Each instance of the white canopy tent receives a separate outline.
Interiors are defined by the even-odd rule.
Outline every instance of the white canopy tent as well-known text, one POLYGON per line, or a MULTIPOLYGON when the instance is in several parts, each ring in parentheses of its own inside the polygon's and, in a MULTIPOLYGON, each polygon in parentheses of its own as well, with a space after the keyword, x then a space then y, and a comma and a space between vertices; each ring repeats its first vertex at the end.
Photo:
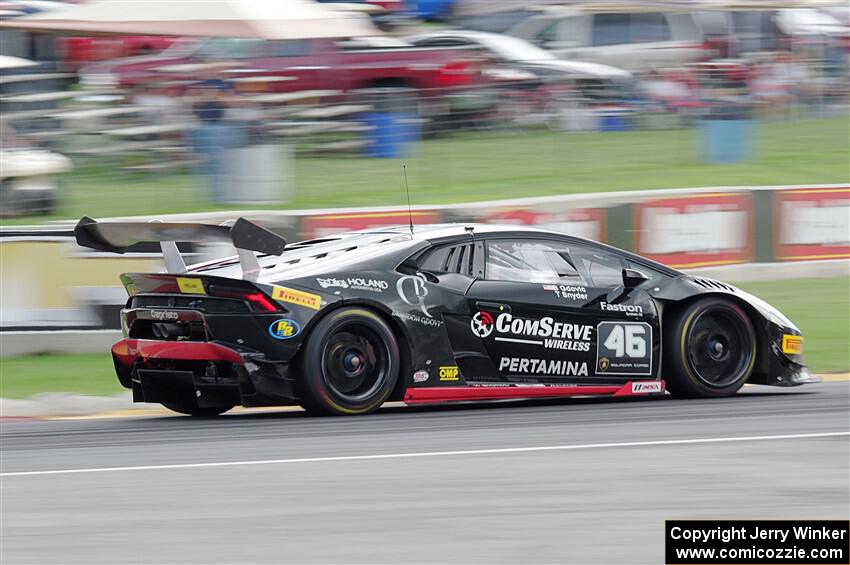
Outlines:
POLYGON ((15 28, 44 31, 107 34, 162 35, 272 39, 341 38, 374 35, 380 34, 364 14, 336 10, 312 0, 94 0, 86 3, 0 22, 0 28, 15 28))
POLYGON ((0 70, 5 70, 29 67, 38 65, 38 63, 22 58, 12 56, 0 55, 0 70))

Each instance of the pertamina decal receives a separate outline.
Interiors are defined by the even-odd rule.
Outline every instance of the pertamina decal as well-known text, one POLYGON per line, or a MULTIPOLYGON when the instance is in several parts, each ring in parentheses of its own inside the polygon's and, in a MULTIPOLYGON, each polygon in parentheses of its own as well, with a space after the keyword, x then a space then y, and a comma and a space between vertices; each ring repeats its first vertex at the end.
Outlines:
POLYGON ((796 355, 802 354, 803 340, 803 336, 784 334, 782 338, 782 352, 787 354, 796 355))
POLYGON ((279 301, 290 303, 312 309, 319 310, 321 306, 321 296, 314 294, 283 287, 273 286, 272 298, 279 301))
POLYGON ((181 293, 190 294, 205 294, 205 290, 201 279, 191 278, 177 277, 176 282, 181 293))
POLYGON ((499 372, 526 375, 567 376, 588 376, 587 362, 559 360, 507 357, 501 357, 499 365, 499 372))

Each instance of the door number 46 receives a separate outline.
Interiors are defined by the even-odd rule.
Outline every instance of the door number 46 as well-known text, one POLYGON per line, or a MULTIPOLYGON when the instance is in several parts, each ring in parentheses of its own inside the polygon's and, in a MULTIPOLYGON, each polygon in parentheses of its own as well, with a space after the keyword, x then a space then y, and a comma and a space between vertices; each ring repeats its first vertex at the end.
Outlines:
POLYGON ((614 352, 614 356, 620 358, 624 357, 639 358, 644 358, 647 352, 646 337, 646 327, 642 325, 632 324, 625 325, 621 324, 616 324, 611 330, 603 345, 608 350, 614 352))

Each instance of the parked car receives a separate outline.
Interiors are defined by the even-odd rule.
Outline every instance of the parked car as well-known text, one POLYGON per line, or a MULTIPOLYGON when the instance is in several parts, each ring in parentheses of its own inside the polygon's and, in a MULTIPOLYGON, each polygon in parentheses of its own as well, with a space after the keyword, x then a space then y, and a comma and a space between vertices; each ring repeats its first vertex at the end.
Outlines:
POLYGON ((75 71, 92 62, 142 55, 147 55, 163 51, 174 43, 178 38, 167 36, 106 36, 84 37, 71 36, 73 37, 59 37, 57 41, 65 70, 75 71))
POLYGON ((717 10, 695 12, 695 16, 704 34, 706 41, 716 49, 721 57, 748 57, 760 52, 769 51, 808 51, 810 55, 818 56, 825 45, 832 43, 833 38, 850 37, 849 26, 824 11, 807 8, 779 9, 754 9, 751 4, 739 4, 722 4, 717 10))
POLYGON ((592 5, 580 7, 553 6, 541 8, 537 13, 508 29, 507 34, 525 39, 551 52, 561 59, 600 63, 631 70, 681 66, 704 59, 712 53, 704 48, 702 31, 690 12, 672 9, 665 11, 655 7, 636 7, 619 11, 593 11, 592 5))
POLYGON ((54 210, 57 188, 57 175, 72 170, 71 160, 60 154, 34 147, 22 140, 8 124, 0 120, 0 187, 0 216, 17 216, 43 214, 48 214, 54 210))
POLYGON ((83 85, 129 87, 160 82, 178 83, 196 81, 198 64, 213 62, 232 63, 227 75, 237 78, 285 77, 286 80, 271 80, 264 86, 267 92, 289 92, 311 90, 331 90, 345 92, 368 88, 398 87, 425 90, 436 96, 448 94, 454 90, 478 85, 482 79, 474 53, 445 49, 422 49, 388 36, 347 40, 321 39, 263 41, 251 39, 213 38, 180 42, 159 55, 145 57, 121 59, 89 65, 81 72, 83 85))
POLYGON ((506 109, 521 122, 538 121, 542 118, 548 123, 554 118, 557 124, 561 124, 564 112, 578 112, 593 105, 612 103, 612 97, 623 99, 634 92, 634 78, 631 72, 604 64, 561 60, 553 54, 522 39, 502 34, 464 30, 441 30, 410 36, 405 40, 419 47, 474 48, 484 51, 493 63, 524 71, 528 78, 518 81, 501 100, 506 109))

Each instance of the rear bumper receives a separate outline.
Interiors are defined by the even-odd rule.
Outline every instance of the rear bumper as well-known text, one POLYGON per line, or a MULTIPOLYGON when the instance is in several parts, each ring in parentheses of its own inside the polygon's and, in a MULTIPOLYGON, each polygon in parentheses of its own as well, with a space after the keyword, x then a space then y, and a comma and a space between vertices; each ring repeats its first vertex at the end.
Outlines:
POLYGON ((112 353, 118 378, 123 386, 132 389, 134 402, 173 403, 184 403, 193 398, 200 407, 232 405, 255 406, 288 405, 297 402, 289 373, 289 363, 269 360, 262 353, 228 344, 211 342, 165 341, 124 338, 112 346, 112 353))

